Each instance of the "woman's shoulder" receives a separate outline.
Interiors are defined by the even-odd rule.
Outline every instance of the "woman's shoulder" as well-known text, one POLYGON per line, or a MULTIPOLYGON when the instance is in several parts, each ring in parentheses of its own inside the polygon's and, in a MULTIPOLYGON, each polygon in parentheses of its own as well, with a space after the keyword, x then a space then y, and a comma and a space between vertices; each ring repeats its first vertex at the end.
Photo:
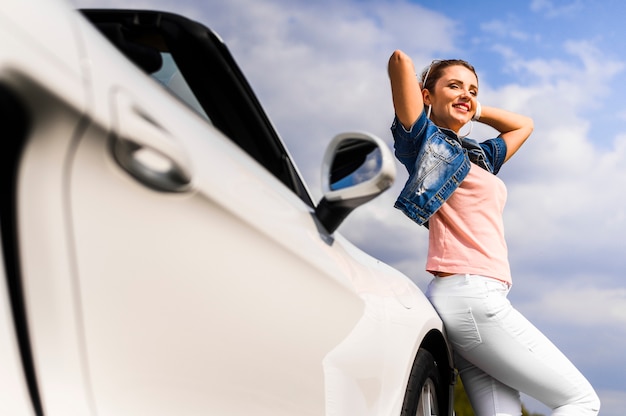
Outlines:
POLYGON ((425 112, 422 112, 412 125, 408 129, 403 125, 396 116, 392 124, 391 129, 394 139, 401 139, 415 141, 421 141, 438 137, 445 138, 449 135, 434 124, 431 120, 427 118, 425 112))

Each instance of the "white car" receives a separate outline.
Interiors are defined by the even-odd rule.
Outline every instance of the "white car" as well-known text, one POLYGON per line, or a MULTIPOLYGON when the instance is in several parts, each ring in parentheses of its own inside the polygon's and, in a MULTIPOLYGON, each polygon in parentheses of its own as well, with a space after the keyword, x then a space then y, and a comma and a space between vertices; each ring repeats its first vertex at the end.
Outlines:
POLYGON ((452 356, 440 319, 418 288, 403 274, 360 251, 335 231, 350 211, 381 193, 394 181, 395 165, 390 151, 382 140, 365 133, 340 134, 331 142, 322 164, 324 199, 315 204, 286 149, 220 37, 200 24, 172 14, 149 11, 77 11, 61 0, 9 1, 0 4, 0 115, 2 122, 0 226, 1 230, 0 307, 0 414, 13 416, 310 415, 451 415, 451 388, 455 378, 452 356))

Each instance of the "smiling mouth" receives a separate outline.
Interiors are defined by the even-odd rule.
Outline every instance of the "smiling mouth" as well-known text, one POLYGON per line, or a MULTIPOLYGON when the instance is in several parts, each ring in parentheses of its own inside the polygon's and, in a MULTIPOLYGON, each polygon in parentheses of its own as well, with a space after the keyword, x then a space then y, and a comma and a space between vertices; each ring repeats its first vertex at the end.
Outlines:
POLYGON ((471 111, 470 110, 469 105, 464 103, 460 103, 458 104, 454 104, 453 107, 459 109, 463 110, 467 112, 471 111))

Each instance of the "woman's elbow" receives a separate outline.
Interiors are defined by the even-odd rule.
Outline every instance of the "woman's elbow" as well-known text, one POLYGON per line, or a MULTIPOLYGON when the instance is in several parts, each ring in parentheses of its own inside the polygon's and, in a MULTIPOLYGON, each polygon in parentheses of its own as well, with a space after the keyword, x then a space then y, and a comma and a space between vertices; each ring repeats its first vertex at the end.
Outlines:
POLYGON ((529 135, 534 131, 534 120, 531 118, 526 116, 525 127, 528 132, 528 136, 529 135))
POLYGON ((389 59, 388 68, 391 74, 395 68, 401 68, 407 66, 414 67, 411 58, 405 53, 400 49, 394 51, 389 59))
POLYGON ((398 49, 392 53, 392 54, 390 58, 390 62, 396 62, 404 59, 408 57, 407 56, 402 50, 398 49))

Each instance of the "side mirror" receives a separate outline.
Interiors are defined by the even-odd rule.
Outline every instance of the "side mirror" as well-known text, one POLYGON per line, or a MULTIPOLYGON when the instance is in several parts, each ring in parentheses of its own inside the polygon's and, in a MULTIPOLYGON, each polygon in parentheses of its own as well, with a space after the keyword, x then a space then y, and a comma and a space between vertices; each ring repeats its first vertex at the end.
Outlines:
POLYGON ((322 167, 322 183, 323 197, 316 208, 316 215, 329 234, 333 233, 352 210, 361 205, 373 199, 391 187, 395 179, 396 169, 393 157, 389 148, 380 138, 366 133, 353 132, 340 134, 335 137, 329 145, 324 156, 322 167))

